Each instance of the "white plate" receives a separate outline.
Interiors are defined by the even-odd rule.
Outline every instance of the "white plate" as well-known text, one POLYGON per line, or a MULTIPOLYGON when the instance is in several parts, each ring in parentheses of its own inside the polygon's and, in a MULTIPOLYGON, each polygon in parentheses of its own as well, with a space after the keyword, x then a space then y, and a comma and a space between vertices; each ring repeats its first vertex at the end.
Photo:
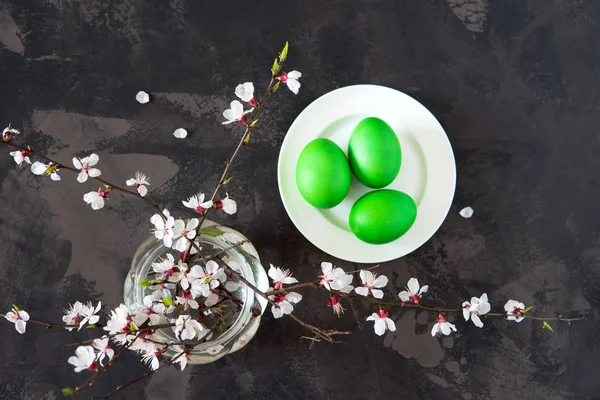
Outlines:
POLYGON ((453 152, 447 136, 436 118, 420 103, 402 92, 389 88, 373 85, 358 85, 338 89, 321 96, 300 113, 289 129, 281 147, 278 166, 278 181, 281 198, 290 218, 302 234, 317 247, 335 257, 352 262, 375 263, 399 258, 415 250, 427 241, 438 229, 444 220, 450 208, 454 194, 456 181, 456 170, 453 152), (308 204, 301 195, 296 185, 295 172, 297 160, 301 152, 308 143, 317 138, 327 138, 338 144, 346 154, 350 135, 359 121, 370 116, 381 118, 391 126, 398 136, 402 151, 402 165, 397 178, 387 187, 405 192, 415 200, 418 210, 415 222, 408 232, 394 242, 380 245, 368 244, 358 239, 351 231, 348 222, 350 209, 359 197, 372 190, 359 183, 353 175, 349 195, 337 206, 330 209, 318 209, 308 204))

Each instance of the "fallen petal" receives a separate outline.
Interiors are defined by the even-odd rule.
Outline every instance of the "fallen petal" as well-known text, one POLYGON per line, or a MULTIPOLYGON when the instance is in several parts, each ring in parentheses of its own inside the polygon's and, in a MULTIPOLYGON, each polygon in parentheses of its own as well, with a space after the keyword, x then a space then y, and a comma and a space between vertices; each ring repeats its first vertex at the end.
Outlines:
POLYGON ((183 129, 184 128, 179 128, 174 131, 173 134, 176 138, 180 138, 181 139, 186 138, 188 133, 187 130, 183 129))
POLYGON ((144 91, 139 91, 136 95, 136 99, 139 103, 144 104, 148 103, 150 100, 149 94, 144 91))
POLYGON ((464 218, 471 218, 474 213, 474 210, 470 207, 465 207, 458 213, 464 218))

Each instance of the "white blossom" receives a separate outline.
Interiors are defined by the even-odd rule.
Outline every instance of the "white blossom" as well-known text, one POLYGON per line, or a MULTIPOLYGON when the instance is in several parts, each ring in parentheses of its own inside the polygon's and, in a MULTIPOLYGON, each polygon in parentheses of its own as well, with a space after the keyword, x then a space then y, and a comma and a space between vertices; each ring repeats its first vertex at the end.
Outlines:
POLYGON ((134 178, 131 178, 126 181, 127 186, 135 186, 138 193, 142 198, 147 194, 147 190, 146 185, 150 185, 149 179, 144 173, 137 171, 134 178))
MULTIPOLYGON (((269 296, 269 299, 277 303, 271 307, 271 310, 274 318, 281 318, 285 314, 290 314, 293 310, 293 304, 296 304, 302 300, 302 295, 293 291, 288 293, 281 293, 269 296)), ((273 290, 271 287, 269 291, 273 290)))
POLYGON ((394 331, 396 330, 396 326, 393 320, 388 317, 389 313, 382 308, 380 308, 378 312, 373 314, 366 319, 368 321, 374 321, 374 330, 377 335, 380 336, 384 334, 386 330, 394 331))
POLYGON ((142 360, 145 364, 147 364, 149 368, 153 370, 157 370, 160 366, 160 362, 158 358, 162 353, 162 352, 159 348, 155 346, 155 348, 151 351, 147 352, 143 355, 142 360))
POLYGON ((329 262, 322 262, 321 266, 323 274, 319 275, 320 281, 320 285, 324 286, 328 290, 335 290, 340 291, 344 293, 348 293, 355 288, 351 285, 353 278, 353 276, 349 274, 346 274, 342 268, 336 267, 334 268, 333 264, 329 262))
POLYGON ((144 91, 139 91, 136 95, 136 100, 141 104, 145 104, 149 102, 150 101, 150 97, 149 94, 144 91))
POLYGON ((95 308, 94 308, 92 303, 90 302, 83 306, 81 310, 81 320, 79 324, 79 329, 80 329, 87 324, 92 325, 96 324, 99 320, 99 316, 95 314, 97 314, 101 308, 101 303, 100 300, 95 308))
POLYGON ((93 210, 98 210, 103 208, 105 204, 105 199, 107 199, 107 196, 111 189, 105 189, 99 188, 98 191, 94 191, 84 194, 83 199, 86 203, 90 205, 93 210))
POLYGON ((96 359, 103 367, 103 359, 108 358, 109 362, 113 358, 114 354, 114 350, 109 346, 109 338, 105 336, 100 338, 95 339, 92 343, 92 347, 96 350, 96 359))
POLYGON ((9 126, 4 129, 2 133, 3 140, 8 142, 9 141, 10 141, 13 135, 20 134, 20 131, 11 127, 10 123, 9 126))
POLYGON ((177 138, 182 139, 186 138, 188 133, 186 129, 181 128, 177 128, 173 133, 173 135, 177 138))
POLYGON ((232 215, 236 213, 237 211, 237 203, 226 194, 226 198, 219 200, 215 201, 213 205, 214 205, 215 209, 220 210, 222 209, 226 214, 232 215))
POLYGON ((252 82, 245 82, 245 83, 237 85, 235 89, 235 93, 237 97, 241 99, 244 102, 251 102, 254 98, 254 87, 252 82))
POLYGON ((47 164, 47 165, 37 161, 31 165, 31 171, 36 175, 49 175, 52 180, 57 181, 61 180, 61 178, 58 174, 59 169, 57 164, 51 163, 47 164))
POLYGON ((458 213, 464 218, 471 218, 473 215, 474 214, 474 210, 470 207, 465 207, 458 213))
POLYGON ((18 333, 21 334, 25 333, 26 329, 26 323, 30 318, 29 314, 26 311, 22 310, 15 306, 5 315, 5 319, 15 324, 15 328, 18 333))
POLYGON ((416 304, 419 304, 422 294, 428 291, 428 285, 420 287, 418 280, 416 278, 412 278, 408 281, 406 290, 399 293, 400 299, 404 302, 410 301, 416 304))
POLYGON ((367 270, 361 270, 359 274, 363 285, 354 289, 357 294, 364 296, 368 296, 369 292, 375 298, 381 299, 384 295, 383 291, 379 289, 385 287, 388 282, 388 278, 384 275, 377 276, 369 271, 367 270))
POLYGON ((177 352, 172 358, 173 361, 174 359, 174 363, 178 363, 180 366, 180 370, 183 371, 187 365, 187 364, 189 360, 189 351, 185 349, 185 347, 180 345, 172 346, 172 348, 177 352))
POLYGON ((75 372, 80 372, 87 369, 89 370, 93 370, 97 368, 96 355, 93 346, 78 346, 75 352, 75 356, 71 356, 68 360, 68 363, 72 364, 75 368, 74 367, 75 372))
POLYGON ((165 246, 170 248, 172 245, 173 233, 173 229, 175 222, 174 218, 172 217, 167 209, 163 209, 163 214, 166 219, 165 219, 159 214, 155 214, 151 217, 150 221, 155 227, 154 234, 157 239, 162 240, 165 246))
POLYGON ((18 166, 21 166, 23 162, 25 162, 29 164, 31 164, 31 163, 29 156, 28 157, 29 151, 25 150, 18 150, 9 153, 13 158, 15 162, 18 166))
POLYGON ((183 306, 185 311, 186 309, 187 311, 187 307, 191 307, 193 309, 197 309, 199 308, 199 304, 196 300, 192 298, 192 295, 190 291, 183 291, 180 296, 176 296, 176 298, 175 303, 183 306))
POLYGON ((491 309, 491 307, 488 301, 487 294, 484 293, 480 298, 472 297, 470 302, 468 301, 463 302, 462 306, 463 308, 463 316, 466 322, 471 319, 475 326, 480 328, 484 325, 479 316, 487 314, 491 309))
POLYGON ((193 266, 188 274, 187 278, 191 283, 191 292, 193 297, 202 296, 207 297, 211 294, 211 290, 217 288, 220 284, 226 280, 226 276, 222 268, 214 261, 210 259, 207 263, 205 268, 198 265, 193 266))
POLYGON ((299 81, 302 75, 299 71, 294 70, 287 73, 282 73, 278 78, 281 82, 286 84, 291 91, 295 94, 298 94, 301 85, 299 81))
POLYGON ((245 124, 247 122, 247 118, 245 115, 253 111, 254 108, 244 111, 243 106, 244 105, 237 100, 235 100, 230 103, 230 108, 224 111, 223 115, 227 121, 226 121, 221 124, 229 124, 238 121, 245 124))
POLYGON ((275 289, 280 290, 282 289, 284 284, 289 284, 296 283, 299 281, 295 278, 291 277, 291 272, 288 270, 283 270, 279 267, 275 267, 270 263, 270 268, 268 272, 268 276, 272 279, 275 289))
POLYGON ((199 224, 199 220, 196 218, 192 218, 186 223, 181 219, 175 220, 173 228, 173 238, 174 242, 172 248, 181 252, 186 250, 190 240, 194 239, 196 236, 196 229, 199 224))
POLYGON ((456 332, 456 328, 454 324, 447 322, 446 317, 442 314, 438 314, 437 321, 434 325, 432 329, 431 334, 432 336, 436 336, 436 334, 441 332, 444 335, 450 335, 452 331, 456 332))
MULTIPOLYGON (((87 306, 77 300, 74 304, 70 305, 69 309, 64 309, 65 314, 62 318, 63 322, 67 325, 78 325, 80 330, 81 326, 80 324, 84 317, 83 312, 87 306)), ((64 328, 71 331, 75 328, 64 328)))
POLYGON ((106 325, 103 329, 107 331, 112 335, 118 333, 129 333, 137 330, 137 327, 134 323, 133 318, 133 314, 131 314, 129 308, 125 304, 121 304, 115 310, 111 310, 111 314, 108 320, 106 325))
POLYGON ((506 304, 504 305, 504 309, 506 313, 506 318, 513 321, 520 322, 524 319, 524 313, 525 307, 524 303, 514 300, 508 300, 506 304))
POLYGON ((333 311, 335 315, 339 317, 343 314, 344 310, 345 310, 341 304, 341 297, 337 297, 333 295, 327 299, 327 302, 328 306, 331 306, 333 311))
POLYGON ((205 196, 202 192, 197 194, 189 197, 186 201, 182 201, 183 205, 188 208, 192 209, 198 213, 202 213, 206 209, 212 208, 213 203, 211 199, 204 202, 205 196))
POLYGON ((175 322, 175 326, 172 328, 177 337, 181 339, 182 341, 186 340, 199 339, 208 334, 208 330, 200 323, 189 315, 180 315, 175 322))
POLYGON ((73 164, 76 169, 81 170, 77 177, 77 181, 81 183, 86 182, 88 177, 97 177, 101 175, 101 171, 96 168, 91 168, 98 163, 99 159, 98 155, 92 153, 90 156, 79 159, 75 157, 73 159, 73 164))

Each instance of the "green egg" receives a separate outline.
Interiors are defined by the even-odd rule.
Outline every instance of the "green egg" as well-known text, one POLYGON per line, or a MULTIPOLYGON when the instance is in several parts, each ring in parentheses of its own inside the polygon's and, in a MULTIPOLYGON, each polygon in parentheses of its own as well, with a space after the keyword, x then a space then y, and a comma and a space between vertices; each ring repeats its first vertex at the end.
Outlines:
POLYGON ((362 241, 373 244, 382 244, 391 242, 399 238, 409 230, 415 221, 417 214, 417 208, 413 199, 408 195, 399 191, 388 189, 383 189, 370 192, 358 199, 351 209, 349 217, 349 225, 354 234, 362 241))
POLYGON ((351 182, 351 171, 345 155, 341 148, 330 139, 320 138, 312 141, 301 151, 296 167, 296 184, 303 198, 311 205, 318 208, 330 208, 339 204, 347 196, 351 182))
POLYGON ((397 135, 387 123, 379 118, 371 117, 362 120, 354 129, 349 141, 348 156, 352 172, 361 183, 370 188, 382 188, 390 184, 396 177, 400 169, 402 158, 401 148, 397 135))

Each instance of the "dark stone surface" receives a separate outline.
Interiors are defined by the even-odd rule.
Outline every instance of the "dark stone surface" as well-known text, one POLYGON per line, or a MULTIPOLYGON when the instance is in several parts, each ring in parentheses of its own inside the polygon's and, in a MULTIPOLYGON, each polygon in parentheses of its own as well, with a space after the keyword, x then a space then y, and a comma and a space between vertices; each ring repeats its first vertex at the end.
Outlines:
MULTIPOLYGON (((316 324, 354 331, 343 344, 309 347, 298 339, 304 331, 289 320, 273 320, 268 312, 255 339, 244 349, 211 365, 161 373, 115 397, 131 399, 480 399, 596 399, 600 388, 597 380, 598 326, 596 311, 600 306, 599 180, 600 136, 598 132, 600 9, 594 0, 257 1, 127 0, 2 0, 0 7, 0 116, 26 132, 21 140, 67 164, 73 154, 99 153, 105 177, 121 182, 139 168, 152 176, 152 196, 177 213, 183 212, 179 200, 197 190, 211 190, 236 140, 236 129, 220 126, 221 115, 237 83, 250 79, 263 88, 273 56, 285 40, 292 42, 288 66, 304 73, 300 95, 281 94, 265 114, 260 131, 239 158, 229 193, 239 201, 240 212, 219 221, 245 233, 256 244, 263 261, 290 267, 300 280, 313 279, 321 261, 333 259, 309 244, 292 225, 279 199, 275 173, 279 147, 293 118, 315 98, 335 88, 358 83, 376 83, 403 90, 425 104, 444 125, 454 148, 459 172, 454 206, 439 232, 419 250, 380 269, 390 277, 389 296, 398 292, 411 275, 430 285, 429 302, 456 306, 471 295, 487 292, 496 311, 511 297, 536 306, 536 313, 550 315, 572 311, 590 314, 587 322, 556 326, 553 335, 541 330, 539 324, 490 321, 480 330, 457 319, 459 334, 439 340, 428 335, 434 318, 396 310, 397 334, 377 338, 365 318, 374 310, 359 302, 348 303, 346 314, 338 321, 325 306, 323 293, 307 292, 297 314, 316 324), (133 98, 141 88, 156 94, 151 104, 140 106, 133 98), (186 141, 176 140, 170 132, 184 126, 191 132, 186 141), (457 212, 468 204, 476 210, 472 220, 461 219, 457 212)), ((0 283, 2 311, 15 301, 39 319, 60 320, 62 307, 76 300, 102 300, 108 307, 118 304, 133 251, 146 237, 151 210, 141 203, 115 195, 103 211, 94 212, 80 200, 84 187, 65 171, 60 184, 18 170, 6 153, 0 161, 0 283)), ((12 326, 1 323, 2 350, 1 399, 60 399, 57 388, 81 382, 87 374, 75 374, 66 361, 72 352, 60 345, 89 335, 29 327, 25 336, 17 335, 12 326)), ((116 385, 145 372, 135 356, 128 356, 82 397, 105 393, 116 385)), ((357 267, 337 260, 337 265, 350 269, 357 267)))

